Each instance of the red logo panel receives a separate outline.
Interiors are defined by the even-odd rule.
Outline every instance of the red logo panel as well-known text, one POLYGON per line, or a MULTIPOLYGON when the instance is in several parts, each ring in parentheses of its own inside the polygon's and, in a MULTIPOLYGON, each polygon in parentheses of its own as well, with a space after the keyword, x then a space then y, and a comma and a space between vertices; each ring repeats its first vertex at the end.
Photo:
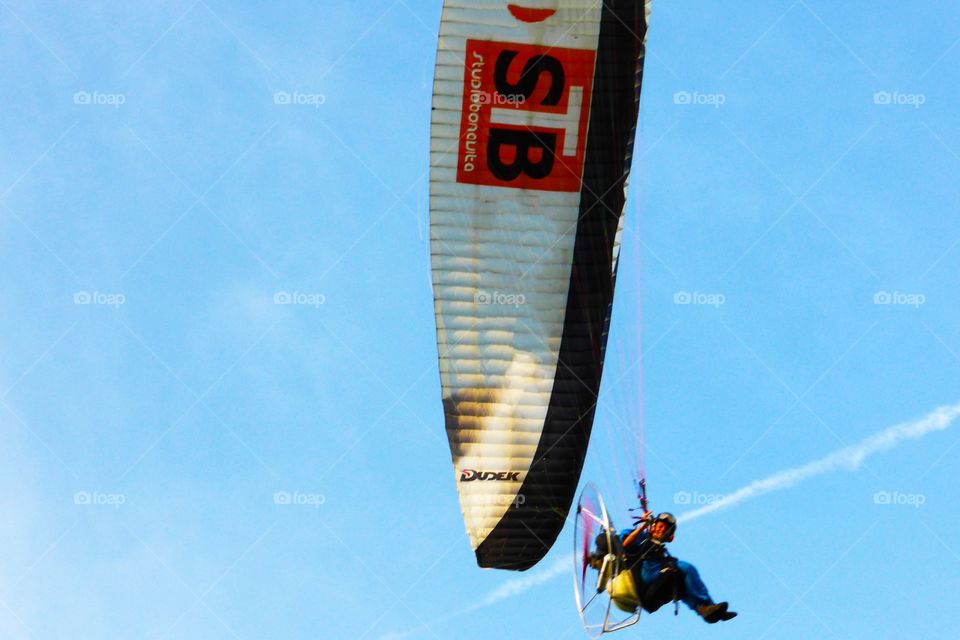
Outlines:
POLYGON ((557 48, 513 43, 467 40, 457 180, 462 183, 553 191, 578 192, 581 186, 596 53, 589 50, 557 48))

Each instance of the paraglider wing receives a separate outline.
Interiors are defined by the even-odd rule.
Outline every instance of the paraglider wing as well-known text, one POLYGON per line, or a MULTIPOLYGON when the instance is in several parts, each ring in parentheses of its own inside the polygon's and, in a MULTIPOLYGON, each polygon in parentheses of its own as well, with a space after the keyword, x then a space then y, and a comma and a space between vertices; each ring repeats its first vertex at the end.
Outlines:
POLYGON ((515 3, 446 0, 443 7, 434 87, 431 138, 431 254, 438 346, 445 422, 466 526, 480 567, 523 570, 535 565, 549 550, 563 526, 577 486, 587 448, 601 376, 614 285, 626 187, 637 116, 648 8, 639 0, 526 0, 515 3))

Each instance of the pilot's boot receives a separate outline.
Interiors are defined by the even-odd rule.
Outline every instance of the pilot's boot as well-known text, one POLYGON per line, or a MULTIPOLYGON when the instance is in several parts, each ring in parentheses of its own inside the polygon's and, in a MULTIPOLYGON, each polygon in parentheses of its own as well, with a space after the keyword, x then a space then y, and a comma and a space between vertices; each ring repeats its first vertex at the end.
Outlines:
POLYGON ((700 605, 697 609, 697 613, 708 623, 712 624, 721 621, 726 621, 732 619, 737 616, 736 612, 728 611, 728 602, 720 602, 722 603, 700 605))

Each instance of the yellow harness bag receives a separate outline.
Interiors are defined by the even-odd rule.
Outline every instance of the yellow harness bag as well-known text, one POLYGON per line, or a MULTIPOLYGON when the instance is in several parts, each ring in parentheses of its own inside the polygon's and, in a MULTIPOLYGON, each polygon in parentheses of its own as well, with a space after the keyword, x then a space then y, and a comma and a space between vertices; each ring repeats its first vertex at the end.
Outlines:
POLYGON ((635 582, 631 570, 624 570, 607 583, 607 591, 614 605, 623 612, 634 614, 640 607, 640 601, 635 582))

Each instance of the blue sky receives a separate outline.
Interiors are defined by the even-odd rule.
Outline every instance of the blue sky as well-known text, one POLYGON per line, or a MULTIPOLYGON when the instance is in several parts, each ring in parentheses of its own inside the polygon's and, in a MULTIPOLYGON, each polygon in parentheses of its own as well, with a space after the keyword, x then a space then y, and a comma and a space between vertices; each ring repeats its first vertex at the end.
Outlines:
MULTIPOLYGON (((484 608, 442 622, 516 577, 476 569, 459 514, 440 407, 427 243, 429 106, 439 2, 39 3, 4 0, 0 4, 0 272, 0 579, 0 636, 7 638, 370 638, 427 625, 412 637, 579 638, 580 632, 567 574, 484 608)), ((640 415, 633 388, 638 339, 636 300, 642 304, 648 473, 654 508, 684 511, 683 499, 708 500, 960 399, 960 236, 959 7, 947 0, 922 4, 771 0, 655 4, 629 209, 631 225, 614 323, 615 340, 586 474, 622 503, 623 423, 636 424, 640 415)), ((952 637, 960 618, 949 596, 960 591, 956 432, 944 431, 871 458, 857 473, 835 473, 684 525, 673 552, 699 565, 713 592, 742 612, 735 623, 708 627, 687 612, 650 617, 639 632, 689 638, 952 637), (923 504, 876 504, 878 491, 923 504)), ((569 531, 542 565, 548 569, 569 552, 569 531)))

